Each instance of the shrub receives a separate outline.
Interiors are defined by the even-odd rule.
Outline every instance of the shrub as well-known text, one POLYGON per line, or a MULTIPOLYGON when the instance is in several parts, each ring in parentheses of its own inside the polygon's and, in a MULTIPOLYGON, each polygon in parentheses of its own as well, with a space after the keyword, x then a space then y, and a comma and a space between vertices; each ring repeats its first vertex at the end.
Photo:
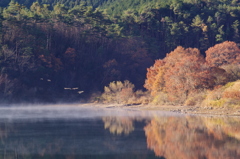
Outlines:
POLYGON ((240 100, 240 81, 235 81, 237 82, 233 82, 233 84, 226 88, 224 92, 223 93, 223 98, 230 98, 240 100))
POLYGON ((208 106, 219 107, 223 107, 225 105, 226 101, 226 99, 220 99, 218 100, 213 100, 208 102, 208 106))
POLYGON ((211 91, 208 91, 206 99, 202 102, 202 106, 206 106, 221 107, 225 106, 229 107, 236 106, 240 106, 240 80, 234 82, 230 82, 223 86, 218 88, 211 91))
POLYGON ((185 101, 184 105, 191 106, 200 105, 206 97, 206 92, 204 91, 199 93, 191 95, 190 95, 186 101, 185 101))
POLYGON ((224 92, 224 86, 220 86, 222 87, 217 87, 213 90, 211 90, 207 91, 207 94, 205 100, 202 100, 204 101, 200 104, 203 106, 223 106, 224 102, 222 101, 221 101, 223 90, 224 92))
POLYGON ((160 105, 164 105, 168 103, 169 102, 168 97, 168 96, 166 93, 162 92, 158 92, 154 97, 152 101, 152 104, 160 105))
POLYGON ((129 101, 135 104, 149 104, 149 103, 152 99, 152 97, 149 92, 145 91, 144 93, 142 90, 137 90, 135 93, 135 97, 133 101, 129 101))
POLYGON ((128 103, 131 98, 135 98, 133 88, 134 90, 134 85, 130 82, 126 80, 122 83, 121 81, 114 81, 109 84, 109 86, 105 86, 104 89, 104 93, 102 94, 102 98, 105 103, 109 103, 128 104, 128 103))

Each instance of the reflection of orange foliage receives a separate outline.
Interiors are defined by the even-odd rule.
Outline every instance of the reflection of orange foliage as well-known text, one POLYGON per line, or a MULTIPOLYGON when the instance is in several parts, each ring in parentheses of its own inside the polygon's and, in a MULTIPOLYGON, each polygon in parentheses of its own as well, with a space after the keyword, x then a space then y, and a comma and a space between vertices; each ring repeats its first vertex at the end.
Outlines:
POLYGON ((134 130, 133 124, 133 120, 129 118, 125 117, 104 117, 103 119, 104 123, 104 127, 105 129, 109 129, 109 130, 112 134, 116 134, 119 135, 123 134, 127 135, 134 130))
POLYGON ((216 159, 224 159, 226 158, 231 159, 240 158, 240 152, 239 147, 240 145, 239 138, 235 138, 235 142, 232 137, 236 137, 239 132, 231 130, 235 129, 239 130, 240 128, 236 121, 234 125, 226 125, 231 123, 224 121, 224 119, 218 120, 217 123, 212 122, 215 120, 211 120, 209 125, 209 118, 189 117, 184 118, 174 117, 165 117, 167 118, 154 119, 144 128, 147 139, 147 143, 148 147, 154 151, 156 156, 162 156, 166 158, 173 159, 177 158, 182 159, 197 159, 201 158, 216 159), (226 124, 219 125, 219 121, 226 124))
POLYGON ((235 63, 240 63, 240 50, 236 43, 234 42, 226 41, 224 42, 216 45, 210 48, 206 51, 206 61, 207 61, 209 65, 213 66, 218 67, 222 65, 230 64, 235 63))
POLYGON ((219 134, 222 132, 222 133, 221 137, 220 134, 218 137, 219 140, 224 140, 224 138, 223 134, 225 134, 230 137, 234 139, 240 140, 240 130, 239 119, 238 117, 234 118, 235 117, 229 118, 224 117, 222 118, 206 118, 203 120, 208 130, 209 134, 214 134, 214 136, 218 136, 215 134, 219 134))

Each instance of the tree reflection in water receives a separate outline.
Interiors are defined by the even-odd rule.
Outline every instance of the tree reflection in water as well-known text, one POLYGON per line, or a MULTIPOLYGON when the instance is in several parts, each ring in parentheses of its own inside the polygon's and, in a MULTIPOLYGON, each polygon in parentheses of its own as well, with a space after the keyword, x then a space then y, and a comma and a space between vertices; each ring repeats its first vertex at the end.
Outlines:
POLYGON ((4 139, 8 137, 8 133, 9 131, 13 131, 13 127, 12 127, 6 123, 2 122, 4 123, 0 124, 0 142, 1 144, 5 142, 4 139))
POLYGON ((133 119, 132 119, 128 117, 117 117, 111 116, 113 117, 103 117, 102 119, 104 123, 104 127, 105 129, 109 129, 110 133, 120 135, 122 134, 127 135, 133 131, 134 131, 133 119))
MULTIPOLYGON (((2 157, 6 159, 24 158, 35 159, 40 158, 45 159, 49 158, 54 159, 109 159, 107 158, 116 159, 128 158, 135 159, 152 159, 156 158, 153 152, 147 149, 144 132, 143 130, 144 124, 135 124, 137 131, 136 131, 133 126, 134 121, 138 120, 134 118, 118 118, 103 118, 107 121, 114 121, 111 125, 115 125, 113 123, 121 123, 121 134, 128 134, 134 131, 131 135, 111 135, 107 132, 110 130, 105 130, 103 126, 102 118, 74 120, 38 120, 29 122, 24 120, 4 123, 0 122, 0 129, 3 133, 3 141, 0 145, 0 158, 2 157), (10 127, 15 128, 10 130, 10 127)), ((120 131, 114 131, 120 133, 120 131)))
POLYGON ((156 118, 152 119, 150 123, 144 128, 147 140, 147 144, 148 148, 153 150, 156 156, 163 156, 168 159, 172 159, 176 158, 181 159, 227 159, 225 158, 232 159, 240 158, 240 129, 239 118, 209 117, 205 117, 188 116, 184 117, 174 117, 156 118))
POLYGON ((6 122, 0 121, 0 156, 4 158, 36 158, 67 159, 82 158, 86 159, 99 158, 113 158, 150 159, 162 157, 168 159, 233 159, 240 158, 240 118, 234 117, 218 117, 196 116, 186 116, 171 114, 169 115, 151 113, 147 114, 144 113, 135 115, 125 113, 126 116, 102 116, 93 118, 75 119, 68 120, 64 119, 27 121, 29 120, 6 122))

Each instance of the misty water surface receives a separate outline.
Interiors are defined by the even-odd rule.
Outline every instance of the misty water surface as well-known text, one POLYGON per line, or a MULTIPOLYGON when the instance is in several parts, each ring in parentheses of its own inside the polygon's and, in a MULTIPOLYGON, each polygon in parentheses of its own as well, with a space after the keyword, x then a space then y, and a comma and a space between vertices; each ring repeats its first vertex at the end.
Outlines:
POLYGON ((240 118, 236 117, 204 116, 194 116, 163 112, 153 111, 140 111, 129 109, 103 108, 103 109, 94 107, 62 106, 42 106, 4 106, 0 107, 0 158, 8 159, 23 158, 29 159, 32 158, 76 159, 81 158, 89 159, 96 158, 125 158, 134 159, 167 158, 171 159, 180 158, 185 159, 214 158, 218 159, 233 158, 240 158, 240 118))

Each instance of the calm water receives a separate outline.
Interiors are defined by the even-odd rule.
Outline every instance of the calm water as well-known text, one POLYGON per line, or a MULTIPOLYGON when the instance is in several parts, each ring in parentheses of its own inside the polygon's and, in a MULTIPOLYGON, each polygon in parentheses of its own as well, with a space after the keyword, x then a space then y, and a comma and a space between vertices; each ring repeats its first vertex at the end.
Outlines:
POLYGON ((71 106, 65 107, 47 106, 19 107, 14 106, 10 107, 0 107, 0 159, 36 159, 40 158, 63 159, 150 159, 158 158, 175 159, 233 159, 240 158, 240 118, 235 117, 189 116, 171 113, 152 111, 136 111, 129 109, 122 110, 110 108, 106 109, 87 108, 71 106))

